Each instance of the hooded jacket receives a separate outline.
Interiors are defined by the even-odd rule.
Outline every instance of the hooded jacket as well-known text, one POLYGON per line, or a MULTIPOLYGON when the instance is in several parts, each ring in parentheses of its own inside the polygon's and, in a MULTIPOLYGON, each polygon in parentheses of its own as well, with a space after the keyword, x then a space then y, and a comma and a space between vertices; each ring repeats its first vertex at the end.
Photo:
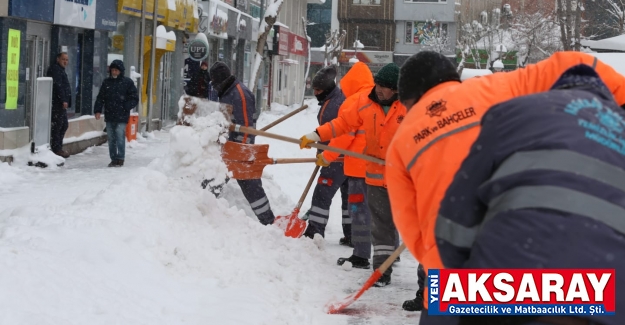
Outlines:
MULTIPOLYGON (((345 100, 345 96, 339 87, 335 86, 328 94, 323 101, 319 102, 320 107, 319 111, 317 115, 317 120, 320 126, 321 125, 330 121, 338 116, 339 109, 345 100)), ((329 142, 327 141, 322 143, 328 145, 329 142)))
MULTIPOLYGON (((370 93, 375 85, 373 79, 373 75, 367 65, 361 62, 357 62, 341 79, 340 83, 343 94, 347 97, 339 109, 338 114, 340 114, 351 106, 355 105, 360 95, 370 93)), ((332 139, 329 144, 330 146, 345 149, 359 153, 363 153, 366 146, 365 129, 361 127, 356 130, 332 139)), ((350 156, 344 156, 344 174, 351 177, 365 178, 366 161, 350 156)), ((325 150, 323 154, 324 159, 329 162, 336 160, 341 154, 325 150)))
POLYGON ((104 109, 105 122, 127 123, 132 109, 138 105, 138 93, 133 81, 129 78, 124 76, 125 70, 122 60, 115 60, 110 64, 110 69, 117 68, 120 72, 117 78, 113 78, 111 74, 103 82, 95 102, 94 113, 102 113, 104 109))
POLYGON ((68 103, 68 107, 72 107, 72 98, 71 89, 68 78, 64 68, 56 62, 49 67, 46 75, 53 78, 53 87, 52 108, 53 112, 61 112, 66 110, 62 107, 64 102, 68 103))
MULTIPOLYGON (((580 65, 571 69, 556 83, 555 90, 517 98, 495 106, 484 115, 479 136, 446 192, 437 217, 435 233, 442 261, 446 268, 495 269, 528 268, 565 269, 615 269, 617 286, 625 281, 625 148, 625 113, 614 100, 610 92, 589 65, 580 65)), ((625 324, 625 314, 617 312, 625 309, 625 291, 616 289, 616 315, 609 317, 598 315, 580 316, 604 325, 625 324)))
MULTIPOLYGON (((605 82, 619 104, 625 103, 625 78, 609 66, 589 55, 577 52, 559 52, 540 62, 512 72, 503 72, 459 82, 446 82, 429 89, 412 108, 395 136, 389 150, 386 167, 393 218, 401 237, 410 251, 424 266, 427 272, 430 268, 443 268, 436 241, 435 230, 441 201, 480 130, 480 121, 491 106, 516 97, 548 90, 568 68, 582 63, 593 67, 605 82)), ((471 174, 459 174, 459 177, 472 178, 471 174)), ((464 198, 456 197, 460 201, 464 198)))

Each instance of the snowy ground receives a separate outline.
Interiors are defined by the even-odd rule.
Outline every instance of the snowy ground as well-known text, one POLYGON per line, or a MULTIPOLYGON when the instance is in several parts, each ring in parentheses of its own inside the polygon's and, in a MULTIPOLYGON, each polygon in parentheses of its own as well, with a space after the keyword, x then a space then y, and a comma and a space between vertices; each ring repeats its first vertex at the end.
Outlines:
MULTIPOLYGON (((340 199, 335 198, 325 241, 315 244, 311 239, 288 239, 274 226, 263 227, 256 220, 235 182, 230 182, 222 195, 227 199, 218 199, 199 186, 199 180, 173 176, 158 166, 169 151, 170 132, 165 131, 127 147, 126 159, 124 168, 108 168, 108 149, 105 145, 68 158, 64 167, 44 169, 0 163, 0 314, 0 324, 364 324, 417 324, 419 315, 401 310, 402 300, 414 298, 417 262, 406 252, 396 265, 391 285, 384 288, 372 288, 342 315, 325 315, 322 308, 329 301, 342 298, 358 289, 369 276, 372 270, 344 270, 336 265, 336 258, 349 256, 352 250, 337 244, 341 236, 340 199)), ((273 209, 277 215, 291 213, 315 165, 296 165, 266 166, 263 181, 273 209)), ((317 103, 309 102, 310 108, 269 131, 297 138, 316 127, 317 103)), ((300 150, 296 145, 258 138, 257 143, 270 143, 270 157, 314 157, 313 150, 300 150)), ((260 116, 258 127, 268 124, 287 112, 288 108, 276 106, 272 112, 260 116)), ((310 206, 310 193, 302 210, 310 206)))

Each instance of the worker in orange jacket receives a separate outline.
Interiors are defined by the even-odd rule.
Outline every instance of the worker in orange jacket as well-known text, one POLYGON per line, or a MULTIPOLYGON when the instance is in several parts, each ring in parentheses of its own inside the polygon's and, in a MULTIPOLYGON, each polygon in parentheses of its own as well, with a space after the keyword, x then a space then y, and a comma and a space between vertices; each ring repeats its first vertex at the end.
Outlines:
MULTIPOLYGON (((351 241, 353 245, 353 254, 347 258, 339 258, 337 264, 342 265, 346 262, 350 262, 354 268, 370 269, 369 259, 371 255, 371 236, 370 229, 371 219, 366 200, 366 185, 365 181, 366 161, 349 156, 345 156, 343 166, 344 173, 348 178, 348 212, 352 221, 351 234, 351 241)), ((359 96, 363 94, 368 95, 374 87, 373 75, 367 65, 358 61, 341 79, 340 84, 346 99, 339 109, 339 115, 358 101, 359 96)), ((330 141, 329 146, 340 148, 360 153, 364 151, 366 144, 364 128, 360 127, 356 131, 334 138, 330 141)), ((317 165, 326 166, 337 159, 341 154, 327 150, 318 155, 317 165)))
MULTIPOLYGON (((438 216, 441 201, 454 177, 471 177, 470 173, 455 175, 480 131, 480 119, 491 106, 512 98, 548 90, 567 69, 578 64, 593 66, 610 89, 619 105, 625 104, 625 77, 592 56, 577 52, 560 52, 541 62, 510 72, 469 79, 461 83, 453 63, 437 52, 424 51, 414 55, 402 66, 399 81, 399 97, 403 104, 411 108, 390 146, 387 158, 386 171, 394 221, 408 249, 424 266, 426 271, 432 268, 443 268, 437 245, 436 237, 455 243, 463 239, 469 229, 438 216)), ((427 317, 427 313, 422 313, 422 320, 427 317)), ((465 198, 459 197, 450 199, 461 200, 465 198)))
MULTIPOLYGON (((319 127, 313 132, 301 137, 300 148, 308 148, 309 143, 329 140, 350 132, 356 132, 361 128, 365 130, 366 154, 384 160, 388 146, 406 113, 406 109, 397 98, 397 84, 399 68, 396 64, 392 63, 383 67, 374 77, 375 86, 370 93, 360 93, 351 107, 342 110, 337 118, 319 127)), ((373 267, 378 268, 392 253, 398 245, 399 241, 397 231, 393 222, 386 186, 384 165, 367 161, 366 166, 365 181, 367 185, 367 199, 372 221, 371 226, 371 232, 374 252, 373 257, 373 267)), ((380 287, 390 284, 392 268, 389 268, 374 285, 380 287)))

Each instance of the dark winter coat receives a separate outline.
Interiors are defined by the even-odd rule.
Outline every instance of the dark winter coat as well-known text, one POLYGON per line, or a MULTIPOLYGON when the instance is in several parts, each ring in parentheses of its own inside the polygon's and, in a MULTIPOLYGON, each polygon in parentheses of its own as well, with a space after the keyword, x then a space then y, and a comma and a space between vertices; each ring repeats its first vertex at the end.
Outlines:
MULTIPOLYGON (((625 283, 625 112, 619 108, 606 86, 596 77, 570 78, 561 89, 519 98, 494 106, 483 116, 481 132, 456 175, 441 204, 435 232, 441 260, 446 268, 587 268, 616 269, 616 283, 625 283)), ((613 317, 587 316, 598 323, 612 325, 625 324, 625 313, 617 313, 613 317)), ((616 311, 625 310, 625 292, 617 288, 616 311)))
MULTIPOLYGON (((319 111, 317 115, 317 120, 321 126, 322 125, 333 120, 333 119, 337 118, 339 109, 342 104, 345 100, 345 96, 339 87, 335 87, 327 96, 324 100, 319 102, 320 107, 319 111)), ((328 145, 329 141, 325 142, 321 142, 328 145)))
POLYGON ((53 112, 64 111, 63 104, 64 102, 68 103, 68 108, 72 106, 72 97, 70 84, 66 73, 64 68, 56 62, 48 68, 46 75, 53 78, 53 89, 52 108, 53 112))
POLYGON ((94 113, 102 113, 104 107, 105 122, 127 123, 129 118, 130 112, 138 103, 138 93, 133 81, 129 78, 124 76, 125 69, 122 61, 118 60, 114 60, 109 67, 121 70, 119 75, 116 79, 111 76, 103 81, 102 85, 96 99, 94 113))
POLYGON ((202 98, 208 98, 210 89, 210 76, 208 70, 203 70, 201 69, 195 73, 191 78, 187 86, 187 94, 191 96, 202 98))
MULTIPOLYGON (((233 123, 234 123, 244 126, 255 127, 256 123, 256 119, 254 118, 255 108, 255 98, 251 91, 244 85, 237 80, 234 76, 231 76, 223 82, 223 91, 219 93, 219 101, 222 103, 233 105, 233 123)), ((234 132, 230 132, 229 140, 232 141, 253 144, 255 137, 252 135, 234 132)))

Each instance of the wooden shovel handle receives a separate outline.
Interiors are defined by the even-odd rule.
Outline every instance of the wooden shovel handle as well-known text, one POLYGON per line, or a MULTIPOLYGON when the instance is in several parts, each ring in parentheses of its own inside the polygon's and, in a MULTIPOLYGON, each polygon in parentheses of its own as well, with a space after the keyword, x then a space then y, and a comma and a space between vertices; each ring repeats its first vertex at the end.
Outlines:
POLYGON ((260 129, 261 131, 265 131, 280 123, 285 120, 298 113, 308 108, 308 105, 303 105, 303 106, 287 114, 275 121, 271 123, 260 129))
MULTIPOLYGON (((271 164, 282 164, 301 163, 315 163, 317 160, 317 158, 273 158, 271 164)), ((343 161, 342 157, 340 157, 336 160, 331 163, 336 163, 343 162, 343 161)))
POLYGON ((300 211, 299 210, 303 204, 308 192, 310 189, 313 183, 320 168, 320 166, 316 166, 307 184, 301 197, 300 198, 296 207, 296 210, 300 211))
MULTIPOLYGON (((261 136, 292 143, 299 144, 302 142, 298 139, 292 138, 259 130, 252 128, 239 125, 230 125, 229 129, 232 131, 246 133, 258 136, 261 136)), ((326 150, 339 153, 361 159, 382 165, 384 165, 385 161, 381 159, 358 153, 347 150, 316 143, 310 143, 309 146, 319 149, 326 150)))
POLYGON ((273 160, 273 164, 283 164, 302 163, 314 163, 318 160, 315 158, 274 158, 273 160))
POLYGON ((406 248, 405 243, 402 243, 383 263, 377 270, 382 274, 394 263, 397 258, 404 250, 406 248))

